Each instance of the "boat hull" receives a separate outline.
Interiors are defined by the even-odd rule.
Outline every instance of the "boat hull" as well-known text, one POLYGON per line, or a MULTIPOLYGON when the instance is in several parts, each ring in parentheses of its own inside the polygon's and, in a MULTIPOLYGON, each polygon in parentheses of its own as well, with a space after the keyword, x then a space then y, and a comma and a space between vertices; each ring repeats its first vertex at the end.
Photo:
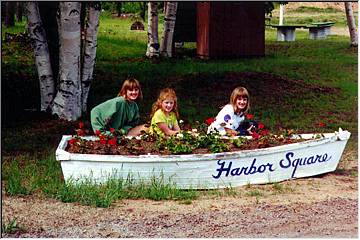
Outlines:
MULTIPOLYGON (((131 178, 133 182, 150 182, 154 179, 161 179, 165 182, 171 182, 181 189, 208 189, 234 187, 250 184, 262 184, 282 181, 294 178, 308 177, 334 171, 338 164, 350 135, 348 131, 342 131, 340 136, 338 132, 327 134, 322 138, 269 148, 212 154, 166 155, 145 155, 135 156, 113 155, 79 154, 75 154, 65 151, 67 142, 72 136, 63 136, 56 153, 56 159, 60 161, 65 181, 76 181, 90 178, 97 183, 105 182, 109 177, 126 179, 131 178)), ((303 138, 311 136, 303 135, 303 138)))

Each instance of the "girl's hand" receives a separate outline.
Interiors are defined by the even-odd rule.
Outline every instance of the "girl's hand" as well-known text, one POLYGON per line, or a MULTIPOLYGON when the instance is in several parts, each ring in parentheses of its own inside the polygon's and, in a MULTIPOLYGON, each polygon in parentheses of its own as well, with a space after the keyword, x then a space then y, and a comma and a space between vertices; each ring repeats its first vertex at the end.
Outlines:
POLYGON ((234 130, 227 128, 225 128, 226 133, 231 136, 234 137, 232 136, 237 136, 238 134, 238 132, 234 130))
POLYGON ((247 131, 251 136, 253 133, 253 129, 255 132, 256 128, 254 125, 251 125, 247 130, 247 131))

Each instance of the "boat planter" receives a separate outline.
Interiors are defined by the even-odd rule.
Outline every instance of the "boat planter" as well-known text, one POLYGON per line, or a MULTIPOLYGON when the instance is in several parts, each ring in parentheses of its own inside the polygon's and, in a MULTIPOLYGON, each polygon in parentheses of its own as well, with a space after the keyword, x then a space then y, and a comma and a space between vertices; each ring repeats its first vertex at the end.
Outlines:
MULTIPOLYGON (((90 178, 97 183, 105 182, 109 177, 126 179, 130 177, 135 182, 139 181, 147 183, 154 179, 162 179, 166 182, 171 182, 179 189, 208 189, 233 187, 251 184, 262 184, 281 181, 296 178, 307 177, 334 171, 340 160, 346 144, 350 136, 350 132, 339 129, 339 132, 322 134, 321 138, 314 138, 315 134, 309 134, 293 135, 307 140, 306 141, 273 147, 251 150, 247 150, 209 154, 163 155, 141 155, 137 156, 129 155, 74 154, 66 151, 68 140, 73 137, 69 135, 63 136, 61 141, 56 151, 56 159, 60 161, 65 181, 77 181, 90 178)), ((83 137, 89 140, 98 139, 94 136, 83 137)))

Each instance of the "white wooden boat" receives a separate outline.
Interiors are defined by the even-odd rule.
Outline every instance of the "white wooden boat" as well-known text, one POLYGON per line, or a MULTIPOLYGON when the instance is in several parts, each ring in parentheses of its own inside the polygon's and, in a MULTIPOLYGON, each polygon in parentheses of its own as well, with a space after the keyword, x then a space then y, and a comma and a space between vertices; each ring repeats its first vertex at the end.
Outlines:
MULTIPOLYGON (((67 135, 63 137, 56 151, 56 159, 60 161, 65 181, 77 181, 90 178, 97 183, 105 182, 110 176, 125 179, 130 176, 133 181, 149 182, 155 178, 162 178, 166 183, 171 182, 181 189, 208 189, 233 187, 251 184, 262 184, 281 181, 296 178, 307 177, 334 171, 340 160, 346 144, 350 136, 350 132, 339 129, 339 131, 332 133, 326 133, 320 138, 314 138, 315 134, 301 134, 301 138, 308 140, 291 144, 267 148, 234 152, 229 152, 210 154, 166 155, 145 155, 135 156, 113 155, 81 154, 75 154, 65 151, 68 141, 73 136, 67 135)), ((84 137, 88 140, 96 137, 84 137)))

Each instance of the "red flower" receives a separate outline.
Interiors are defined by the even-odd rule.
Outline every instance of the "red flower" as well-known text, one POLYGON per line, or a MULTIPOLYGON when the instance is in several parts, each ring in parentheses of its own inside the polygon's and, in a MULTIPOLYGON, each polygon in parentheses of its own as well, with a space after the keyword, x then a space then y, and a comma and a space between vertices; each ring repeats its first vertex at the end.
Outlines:
POLYGON ((100 140, 105 140, 106 142, 106 135, 100 134, 99 136, 100 140))
POLYGON ((325 127, 325 123, 323 122, 319 122, 319 127, 325 127))
POLYGON ((256 140, 259 139, 260 135, 258 133, 254 132, 252 134, 252 138, 256 140))
POLYGON ((262 136, 264 136, 269 134, 269 130, 262 130, 258 133, 262 136))
POLYGON ((108 140, 108 144, 111 145, 116 145, 117 141, 116 142, 116 138, 111 138, 113 139, 108 140))
POLYGON ((75 144, 78 140, 73 138, 74 139, 70 139, 68 142, 69 145, 71 145, 75 144))
POLYGON ((79 122, 79 127, 81 130, 84 126, 84 123, 83 122, 79 122))
POLYGON ((246 118, 249 119, 253 119, 254 117, 254 115, 252 114, 246 114, 246 118))
POLYGON ((263 123, 259 122, 258 127, 258 129, 263 129, 265 127, 263 123))
POLYGON ((80 129, 77 129, 76 131, 78 136, 84 136, 85 134, 84 130, 80 129))
POLYGON ((103 139, 101 139, 99 140, 101 144, 106 145, 107 144, 107 140, 103 139))
POLYGON ((115 129, 114 128, 110 128, 110 132, 113 133, 115 132, 115 129))
POLYGON ((211 125, 215 120, 216 119, 212 117, 207 119, 206 118, 205 122, 207 125, 211 125))
POLYGON ((96 135, 100 135, 101 133, 101 131, 100 130, 96 130, 95 133, 96 135))

